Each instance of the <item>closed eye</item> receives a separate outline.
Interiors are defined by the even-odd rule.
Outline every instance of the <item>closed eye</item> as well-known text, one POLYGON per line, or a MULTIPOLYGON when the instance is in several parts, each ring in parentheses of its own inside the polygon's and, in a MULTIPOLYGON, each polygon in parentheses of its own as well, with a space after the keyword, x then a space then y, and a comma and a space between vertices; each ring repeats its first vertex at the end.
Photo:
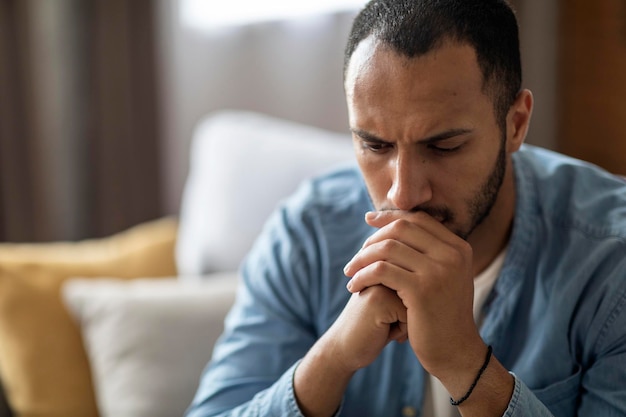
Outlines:
POLYGON ((392 148, 392 145, 388 143, 384 142, 361 140, 361 148, 369 151, 375 153, 381 153, 386 151, 392 148))
POLYGON ((428 148, 436 152, 443 153, 452 153, 457 151, 461 149, 463 145, 449 146, 444 146, 438 145, 430 144, 429 143, 428 148))
POLYGON ((375 135, 363 130, 359 129, 351 129, 352 131, 354 140, 358 141, 361 148, 367 151, 378 154, 386 152, 388 150, 393 148, 394 144, 380 138, 375 135))
POLYGON ((466 129, 454 129, 421 141, 426 148, 439 155, 447 155, 452 154, 462 149, 469 140, 469 136, 473 131, 466 129))

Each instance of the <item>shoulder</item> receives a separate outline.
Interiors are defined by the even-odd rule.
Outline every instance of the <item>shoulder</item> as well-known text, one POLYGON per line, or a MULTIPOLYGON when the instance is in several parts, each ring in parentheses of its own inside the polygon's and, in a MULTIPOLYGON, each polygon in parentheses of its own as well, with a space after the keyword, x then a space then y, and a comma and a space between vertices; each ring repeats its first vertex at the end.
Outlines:
POLYGON ((622 304, 626 291, 626 211, 626 183, 623 179, 589 163, 535 147, 526 146, 514 156, 517 187, 517 211, 511 245, 514 266, 527 274, 529 281, 541 288, 544 294, 552 294, 554 305, 564 311, 569 307, 578 309, 572 315, 583 317, 579 324, 586 323, 581 328, 587 331, 591 328, 601 329, 616 307, 622 304), (590 319, 597 322, 593 325, 589 324, 590 319))
POLYGON ((321 295, 325 294, 333 298, 332 305, 345 304, 345 291, 339 291, 345 284, 342 268, 361 246, 365 238, 371 234, 371 228, 364 221, 364 214, 372 208, 361 174, 355 165, 343 165, 332 170, 304 181, 293 194, 282 202, 270 217, 246 259, 243 270, 244 280, 249 288, 265 293, 277 293, 276 288, 281 288, 280 293, 289 295, 283 300, 288 305, 290 300, 297 299, 315 311, 329 302, 321 295))
POLYGON ((584 295, 586 299, 592 299, 589 293, 585 295, 580 291, 590 291, 594 286, 596 294, 607 294, 625 291, 626 254, 626 183, 623 179, 589 163, 553 152, 530 146, 524 146, 514 157, 517 196, 515 219, 510 246, 510 265, 541 282, 541 286, 549 293, 548 288, 554 288, 573 299, 584 295))
POLYGON ((255 245, 257 252, 264 252, 266 258, 268 249, 286 255, 290 258, 307 259, 312 263, 319 263, 322 256, 335 258, 353 250, 355 245, 361 245, 365 236, 372 232, 363 219, 366 212, 373 209, 364 182, 355 163, 340 165, 326 172, 303 181, 292 195, 280 203, 269 219, 255 245))
MULTIPOLYGON (((518 182, 518 198, 523 198, 533 202, 534 207, 526 207, 540 215, 548 224, 568 230, 575 229, 591 238, 611 238, 626 239, 626 181, 621 177, 610 173, 593 164, 540 148, 525 145, 514 157, 516 168, 516 178, 518 182)), ((523 203, 517 207, 524 207, 523 203)))
POLYGON ((353 221, 362 223, 364 214, 368 211, 373 209, 361 174, 355 163, 341 165, 320 175, 304 181, 293 196, 286 202, 285 207, 292 214, 307 221, 320 221, 324 223, 340 224, 353 221))
POLYGON ((535 147, 526 146, 514 156, 517 196, 515 221, 510 250, 509 270, 524 275, 524 280, 509 279, 506 285, 519 283, 533 289, 533 303, 540 303, 540 307, 553 314, 552 319, 559 318, 568 322, 568 331, 578 344, 591 344, 582 350, 591 356, 600 345, 609 346, 618 336, 612 329, 620 328, 619 335, 623 334, 623 326, 626 322, 626 279, 626 183, 623 179, 589 163, 535 147))

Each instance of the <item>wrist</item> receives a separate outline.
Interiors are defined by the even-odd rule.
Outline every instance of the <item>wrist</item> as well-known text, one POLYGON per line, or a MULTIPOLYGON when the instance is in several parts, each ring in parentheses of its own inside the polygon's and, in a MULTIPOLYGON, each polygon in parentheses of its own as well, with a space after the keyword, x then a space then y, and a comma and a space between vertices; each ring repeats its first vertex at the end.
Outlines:
POLYGON ((481 377, 485 371, 488 366, 492 356, 492 347, 493 346, 489 345, 487 351, 485 359, 483 363, 477 373, 476 377, 472 383, 469 387, 466 393, 460 398, 456 400, 451 397, 450 400, 451 405, 458 406, 465 402, 469 398, 473 392, 481 377))
POLYGON ((475 361, 472 373, 460 373, 458 378, 448 378, 441 381, 448 391, 452 401, 457 400, 457 406, 464 416, 501 416, 507 408, 513 393, 515 383, 512 375, 502 365, 492 353, 488 356, 488 348, 486 345, 480 356, 475 361))
POLYGON ((461 349, 456 349, 453 351, 442 351, 436 358, 432 358, 428 361, 423 362, 425 369, 432 375, 441 381, 453 398, 461 398, 467 391, 469 387, 476 377, 477 373, 484 361, 488 347, 479 337, 472 343, 466 341, 461 349))
POLYGON ((360 366, 356 356, 353 352, 346 351, 339 337, 334 336, 330 331, 322 336, 306 355, 319 365, 327 368, 326 371, 339 381, 349 381, 352 377, 362 366, 360 366))
POLYGON ((344 367, 336 359, 322 337, 305 356, 295 370, 293 384, 295 397, 302 414, 308 417, 327 416, 333 415, 340 405, 346 388, 354 372, 344 367))

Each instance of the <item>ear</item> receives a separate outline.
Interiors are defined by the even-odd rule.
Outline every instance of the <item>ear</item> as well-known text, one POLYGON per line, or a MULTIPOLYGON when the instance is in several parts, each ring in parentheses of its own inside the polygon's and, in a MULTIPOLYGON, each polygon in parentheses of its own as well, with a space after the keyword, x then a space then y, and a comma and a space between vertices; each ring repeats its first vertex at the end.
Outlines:
POLYGON ((510 153, 516 152, 522 145, 526 137, 529 128, 533 107, 533 96, 531 91, 527 89, 523 89, 518 95, 515 101, 509 110, 507 117, 507 151, 510 153))

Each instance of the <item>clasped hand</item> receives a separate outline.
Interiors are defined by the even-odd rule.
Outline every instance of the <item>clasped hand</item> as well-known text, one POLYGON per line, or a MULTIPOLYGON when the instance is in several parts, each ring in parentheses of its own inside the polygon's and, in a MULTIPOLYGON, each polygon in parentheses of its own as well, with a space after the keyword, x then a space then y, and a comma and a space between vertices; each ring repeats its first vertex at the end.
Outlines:
POLYGON ((409 213, 397 210, 367 213, 366 220, 368 224, 379 229, 364 244, 362 248, 345 267, 344 272, 350 279, 347 286, 352 295, 343 312, 335 324, 335 347, 345 349, 344 365, 355 370, 368 365, 375 360, 387 343, 393 340, 402 342, 408 339, 412 349, 426 370, 435 375, 449 371, 455 366, 454 359, 467 341, 472 340, 478 336, 472 313, 473 294, 472 255, 471 246, 435 219, 423 212, 409 213))

